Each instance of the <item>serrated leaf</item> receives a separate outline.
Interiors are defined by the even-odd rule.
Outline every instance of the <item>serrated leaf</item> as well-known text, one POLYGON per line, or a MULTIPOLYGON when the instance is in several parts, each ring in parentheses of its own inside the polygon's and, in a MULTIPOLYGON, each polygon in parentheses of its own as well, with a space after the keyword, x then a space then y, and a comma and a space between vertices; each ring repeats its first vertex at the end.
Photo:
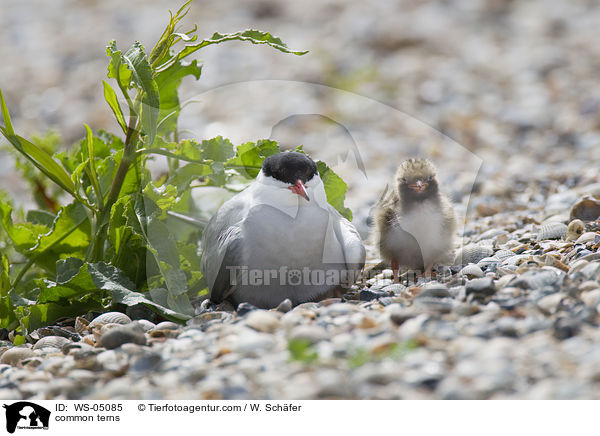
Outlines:
POLYGON ((33 224, 37 224, 45 226, 49 228, 53 227, 54 220, 56 219, 56 215, 51 213, 47 211, 39 210, 30 210, 27 212, 26 219, 27 221, 33 224))
MULTIPOLYGON (((40 293, 37 300, 38 305, 52 302, 56 303, 61 302, 64 304, 75 299, 79 299, 86 295, 97 291, 97 287, 92 280, 88 271, 88 265, 78 258, 67 258, 69 259, 59 260, 56 265, 57 274, 56 281, 45 280, 39 281, 40 289, 40 293)), ((98 299, 102 296, 98 294, 98 299)))
POLYGON ((225 162, 229 159, 234 156, 234 146, 229 140, 220 136, 207 140, 203 140, 200 145, 201 155, 204 160, 211 160, 214 162, 225 162))
POLYGON ((319 174, 323 182, 328 202, 343 216, 350 221, 352 220, 352 211, 344 205, 347 188, 347 184, 332 170, 322 161, 318 161, 317 166, 319 174))
POLYGON ((120 88, 124 90, 128 89, 130 86, 132 72, 123 61, 122 53, 117 48, 115 40, 111 40, 106 48, 107 55, 111 60, 108 66, 107 77, 116 79, 120 88))
POLYGON ((192 314, 172 310, 165 306, 156 303, 148 299, 142 294, 135 291, 134 285, 122 272, 110 265, 103 262, 88 265, 88 269, 93 280, 98 288, 108 291, 112 297, 113 303, 120 303, 129 306, 133 306, 139 304, 143 304, 158 311, 162 315, 170 319, 180 321, 189 319, 192 314))
POLYGON ((191 181, 200 177, 209 175, 213 172, 209 165, 199 164, 187 164, 177 169, 168 179, 168 183, 176 187, 180 196, 187 189, 188 189, 191 181))
POLYGON ((225 166, 228 168, 233 168, 243 175, 250 178, 255 178, 258 174, 265 158, 277 153, 280 151, 279 147, 276 141, 267 140, 261 139, 255 143, 249 142, 238 146, 236 150, 236 156, 228 160, 225 166))
POLYGON ((104 94, 105 99, 112 111, 119 125, 125 134, 127 131, 127 127, 126 122, 115 91, 113 89, 107 82, 103 80, 104 94))
POLYGON ((20 322, 28 331, 32 331, 38 328, 51 324, 59 318, 70 317, 75 317, 89 312, 102 310, 103 306, 100 298, 95 298, 92 294, 83 301, 73 301, 63 304, 51 302, 52 303, 38 304, 29 306, 19 307, 15 310, 18 315, 20 322))
POLYGON ((151 147, 157 132, 157 125, 160 106, 160 99, 158 87, 153 77, 153 72, 142 44, 136 41, 123 57, 124 60, 132 71, 132 81, 142 90, 141 111, 141 120, 142 130, 146 135, 146 146, 151 147))
POLYGON ((73 203, 62 208, 57 215, 52 228, 48 233, 41 236, 35 246, 23 253, 30 258, 34 258, 37 264, 47 269, 52 270, 58 259, 68 257, 78 257, 83 258, 91 241, 91 228, 85 207, 80 203, 73 203))
POLYGON ((218 44, 228 41, 238 40, 251 42, 253 44, 266 44, 282 52, 300 55, 308 54, 308 51, 298 51, 289 49, 285 43, 279 38, 274 36, 269 33, 253 29, 228 34, 214 33, 211 38, 205 39, 199 42, 187 42, 181 51, 167 60, 160 66, 155 69, 161 71, 172 66, 176 61, 186 57, 200 49, 209 45, 218 44))

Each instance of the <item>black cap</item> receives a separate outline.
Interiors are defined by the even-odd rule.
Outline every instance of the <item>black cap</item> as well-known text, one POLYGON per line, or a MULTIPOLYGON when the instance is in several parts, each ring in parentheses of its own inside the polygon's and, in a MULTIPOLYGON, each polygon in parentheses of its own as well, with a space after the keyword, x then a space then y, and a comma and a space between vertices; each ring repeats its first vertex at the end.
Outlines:
POLYGON ((297 152, 281 152, 265 159, 262 166, 262 170, 265 175, 290 184, 294 184, 299 180, 305 183, 312 179, 317 172, 317 166, 314 161, 304 154, 297 152))

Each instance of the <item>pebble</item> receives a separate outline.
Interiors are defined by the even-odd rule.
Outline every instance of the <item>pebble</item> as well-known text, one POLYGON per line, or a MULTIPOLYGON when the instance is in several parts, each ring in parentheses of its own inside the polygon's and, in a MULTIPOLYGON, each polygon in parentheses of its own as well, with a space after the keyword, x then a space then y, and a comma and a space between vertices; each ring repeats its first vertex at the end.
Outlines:
POLYGON ((268 311, 264 310, 257 310, 250 312, 247 316, 246 321, 246 325, 258 331, 270 333, 275 331, 279 327, 280 323, 280 318, 273 312, 268 311))
POLYGON ((473 295, 477 297, 485 297, 493 295, 496 291, 496 287, 492 278, 482 278, 478 279, 469 280, 466 284, 466 295, 473 295))
POLYGON ((113 349, 125 344, 130 343, 142 345, 146 345, 147 341, 146 337, 142 328, 135 324, 126 325, 112 328, 102 335, 100 342, 102 346, 108 349, 113 349))

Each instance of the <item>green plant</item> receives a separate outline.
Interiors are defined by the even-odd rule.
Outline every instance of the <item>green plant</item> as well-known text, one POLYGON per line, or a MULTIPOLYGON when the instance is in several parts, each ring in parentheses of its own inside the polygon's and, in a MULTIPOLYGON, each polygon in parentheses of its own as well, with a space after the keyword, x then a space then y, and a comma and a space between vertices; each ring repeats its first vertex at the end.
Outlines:
POLYGON ((288 344, 288 350, 290 354, 290 360, 305 363, 310 363, 315 362, 318 358, 318 354, 309 341, 304 339, 291 339, 288 344))
MULTIPOLYGON (((173 231, 168 212, 207 214, 191 197, 191 187, 215 186, 231 189, 232 181, 248 183, 257 175, 264 158, 280 151, 276 142, 262 139, 237 146, 221 137, 204 140, 178 139, 177 123, 181 108, 177 90, 184 76, 200 79, 202 67, 197 60, 186 61, 192 54, 206 46, 236 40, 268 45, 282 52, 301 55, 307 52, 292 51, 278 38, 266 32, 250 30, 229 34, 216 33, 208 39, 198 40, 195 28, 182 32, 177 27, 189 10, 190 0, 171 16, 168 25, 149 54, 138 41, 123 53, 112 40, 107 47, 109 62, 107 75, 117 90, 104 80, 104 96, 122 132, 118 135, 104 131, 94 132, 85 124, 85 137, 67 151, 57 152, 60 139, 53 133, 30 141, 15 133, 6 103, 0 90, 0 105, 3 121, 0 131, 20 156, 19 166, 37 194, 38 210, 29 211, 20 219, 14 220, 13 208, 7 198, 0 198, 0 221, 7 241, 0 257, 0 327, 26 332, 52 322, 58 318, 123 306, 145 305, 168 319, 184 321, 194 314, 190 300, 206 292, 197 247, 201 229, 188 225, 173 231), (154 155, 166 156, 169 164, 168 174, 153 181, 145 162, 154 155), (118 90, 127 105, 125 113, 116 95, 118 90)), ((329 201, 349 218, 350 211, 344 207, 346 184, 323 163, 318 162, 329 201)))

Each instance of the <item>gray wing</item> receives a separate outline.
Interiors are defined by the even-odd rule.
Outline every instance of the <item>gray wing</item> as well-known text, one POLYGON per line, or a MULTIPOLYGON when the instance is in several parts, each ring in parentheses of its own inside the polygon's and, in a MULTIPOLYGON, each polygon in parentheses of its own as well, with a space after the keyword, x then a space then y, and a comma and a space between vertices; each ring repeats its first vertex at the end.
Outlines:
POLYGON ((242 239, 240 223, 244 219, 246 212, 242 202, 234 197, 225 203, 211 219, 203 233, 202 242, 202 253, 201 267, 209 289, 209 298, 216 303, 220 303, 229 297, 234 290, 236 282, 231 280, 232 272, 239 277, 239 271, 234 268, 241 265, 242 247, 242 239))
POLYGON ((338 240, 341 244, 347 268, 350 270, 360 272, 363 268, 365 263, 366 251, 359 234, 354 225, 342 216, 329 204, 330 212, 330 217, 334 220, 333 225, 334 231, 338 240))

